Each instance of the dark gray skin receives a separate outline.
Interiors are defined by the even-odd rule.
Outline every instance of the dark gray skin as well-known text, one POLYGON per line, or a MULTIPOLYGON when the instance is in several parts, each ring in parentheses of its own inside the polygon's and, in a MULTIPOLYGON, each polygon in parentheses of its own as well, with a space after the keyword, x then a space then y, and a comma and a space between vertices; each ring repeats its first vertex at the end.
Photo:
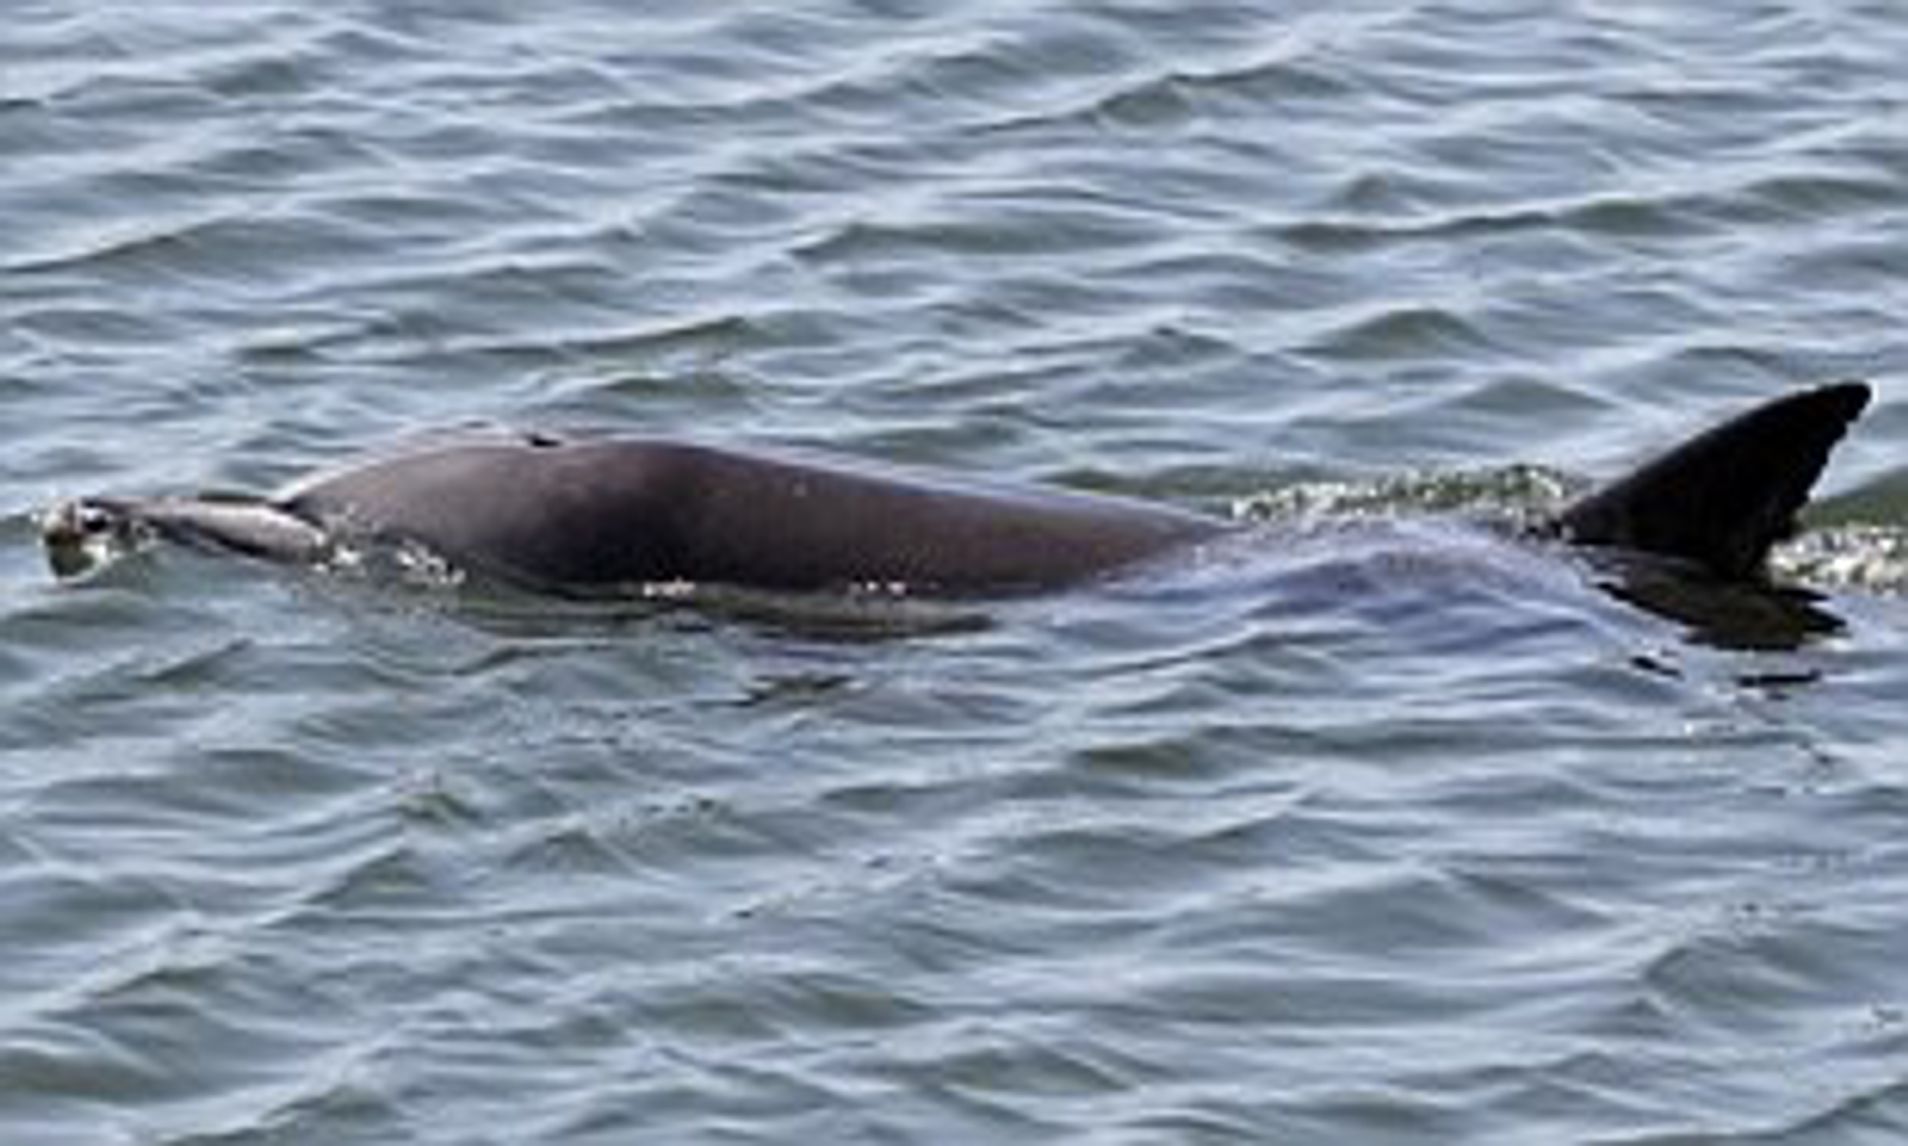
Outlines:
POLYGON ((267 501, 89 499, 57 507, 42 526, 57 572, 78 572, 96 561, 80 552, 87 539, 110 532, 125 548, 141 533, 299 563, 322 558, 337 539, 374 538, 417 543, 463 570, 544 591, 598 593, 649 583, 688 582, 791 591, 878 587, 934 595, 1012 594, 1076 583, 1233 530, 1225 521, 1128 499, 1055 491, 976 488, 663 440, 621 438, 571 441, 537 435, 450 445, 387 458, 310 479, 267 501))
MULTIPOLYGON (((420 545, 463 569, 543 591, 597 593, 643 584, 685 582, 788 591, 889 587, 930 595, 1010 594, 1074 585, 1238 531, 1235 523, 1123 498, 1044 490, 1008 491, 652 439, 567 440, 529 436, 425 449, 317 476, 269 500, 91 499, 59 506, 45 517, 43 531, 56 571, 79 571, 91 544, 150 534, 282 560, 309 561, 324 557, 337 539, 372 537, 420 545)), ((1562 511, 1536 532, 1565 542, 1666 558, 1724 580, 1754 579, 1774 542, 1788 535, 1833 446, 1870 399, 1866 384, 1840 383, 1777 398, 1704 432, 1562 511)))
POLYGON ((1001 491, 959 487, 669 441, 630 439, 569 442, 532 437, 512 442, 454 446, 380 461, 293 489, 276 504, 301 520, 343 523, 421 542, 454 563, 534 586, 593 588, 671 581, 732 584, 775 590, 817 590, 875 583, 949 595, 1022 591, 1071 583, 1227 532, 1226 522, 1125 499, 1043 491, 1001 491))

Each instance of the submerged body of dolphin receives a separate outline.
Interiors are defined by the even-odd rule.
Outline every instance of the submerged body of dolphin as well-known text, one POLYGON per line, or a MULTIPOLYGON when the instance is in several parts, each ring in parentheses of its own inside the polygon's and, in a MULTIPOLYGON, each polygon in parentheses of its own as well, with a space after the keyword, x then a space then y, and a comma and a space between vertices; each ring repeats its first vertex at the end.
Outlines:
MULTIPOLYGON (((637 585, 681 582, 809 592, 879 584, 929 596, 1005 594, 1059 588, 1097 578, 1245 529, 1235 522, 1129 499, 1069 492, 999 490, 647 438, 565 439, 533 435, 425 449, 319 475, 266 500, 96 498, 66 503, 46 515, 43 533, 56 571, 85 568, 89 542, 147 534, 275 559, 301 561, 319 559, 341 538, 369 537, 421 546, 461 569, 541 591, 599 593, 637 585)), ((1783 396, 1702 433, 1566 508, 1535 531, 1566 542, 1670 558, 1729 581, 1755 578, 1773 544, 1789 535, 1834 445, 1870 400, 1867 385, 1849 381, 1783 396)))

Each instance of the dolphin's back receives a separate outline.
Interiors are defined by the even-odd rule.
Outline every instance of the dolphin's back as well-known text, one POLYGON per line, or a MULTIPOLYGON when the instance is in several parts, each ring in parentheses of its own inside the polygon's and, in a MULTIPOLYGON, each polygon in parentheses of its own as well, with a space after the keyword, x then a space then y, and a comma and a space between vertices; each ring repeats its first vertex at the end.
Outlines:
POLYGON ((416 540, 458 564, 549 587, 582 587, 681 580, 801 591, 875 582, 957 594, 1049 588, 1086 579, 1226 529, 1225 523, 1168 508, 1108 497, 979 488, 664 440, 620 438, 572 441, 549 439, 454 446, 405 455, 335 473, 285 492, 276 503, 289 513, 336 528, 371 531, 416 540))
POLYGON ((376 460, 321 476, 281 493, 274 501, 283 510, 346 536, 376 535, 418 543, 464 567, 550 585, 650 579, 670 564, 675 547, 665 514, 668 494, 664 475, 653 457, 631 453, 613 467, 591 464, 567 448, 513 441, 487 441, 434 448, 376 460))

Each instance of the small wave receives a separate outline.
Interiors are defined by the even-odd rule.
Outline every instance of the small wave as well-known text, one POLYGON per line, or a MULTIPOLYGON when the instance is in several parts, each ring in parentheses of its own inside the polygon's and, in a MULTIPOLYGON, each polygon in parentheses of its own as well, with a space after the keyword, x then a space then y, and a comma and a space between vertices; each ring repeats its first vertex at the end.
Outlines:
MULTIPOLYGON (((1454 241, 1531 231, 1556 231, 1612 239, 1665 239, 1695 237, 1711 228, 1704 216, 1714 207, 1711 199, 1698 195, 1658 195, 1645 197, 1618 192, 1581 199, 1503 207, 1429 212, 1403 218, 1392 212, 1379 217, 1308 218, 1276 227, 1277 237, 1293 247, 1323 253, 1356 251, 1405 243, 1454 241)), ((1369 196, 1369 174, 1342 194, 1353 200, 1369 196)))
POLYGON ((1326 68, 1283 55, 1278 57, 1199 69, 1181 68, 1131 78, 1056 109, 1013 115, 978 129, 987 137, 1074 128, 1128 127, 1137 130, 1155 131, 1191 121, 1207 110, 1217 110, 1235 103, 1243 110, 1296 101, 1332 101, 1350 97, 1356 86, 1326 68))
POLYGON ((1360 361, 1458 354, 1469 358, 1489 354, 1493 349, 1490 338, 1469 320, 1438 306, 1406 306, 1388 309, 1376 315, 1356 319, 1328 333, 1308 349, 1310 353, 1343 360, 1360 361))
POLYGON ((97 268, 114 263, 186 248, 231 219, 221 212, 159 222, 148 219, 134 226, 93 236, 81 243, 17 257, 0 268, 0 273, 21 275, 97 268))
POLYGON ((933 218, 897 223, 850 221, 793 249, 796 257, 822 263, 887 256, 914 255, 1021 258, 1041 254, 1064 256, 1072 252, 1141 247, 1155 240, 1154 230, 1129 213, 1077 204, 1000 204, 983 219, 933 218))
POLYGON ((1785 172, 1758 179, 1742 189, 1740 195, 1757 213, 1812 223, 1831 216, 1885 213, 1892 217, 1901 206, 1901 186, 1898 178, 1883 175, 1863 176, 1818 171, 1808 172, 1785 172))

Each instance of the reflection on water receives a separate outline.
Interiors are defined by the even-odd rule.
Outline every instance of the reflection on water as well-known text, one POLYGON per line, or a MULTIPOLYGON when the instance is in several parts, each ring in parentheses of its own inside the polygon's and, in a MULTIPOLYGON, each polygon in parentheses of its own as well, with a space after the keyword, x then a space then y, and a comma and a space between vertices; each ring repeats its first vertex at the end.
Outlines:
POLYGON ((1736 650, 1794 650, 1811 640, 1840 633, 1845 626, 1819 594, 1790 586, 1721 583, 1692 571, 1654 562, 1617 559, 1599 562, 1607 574, 1599 583, 1616 597, 1684 626, 1690 641, 1736 650))

